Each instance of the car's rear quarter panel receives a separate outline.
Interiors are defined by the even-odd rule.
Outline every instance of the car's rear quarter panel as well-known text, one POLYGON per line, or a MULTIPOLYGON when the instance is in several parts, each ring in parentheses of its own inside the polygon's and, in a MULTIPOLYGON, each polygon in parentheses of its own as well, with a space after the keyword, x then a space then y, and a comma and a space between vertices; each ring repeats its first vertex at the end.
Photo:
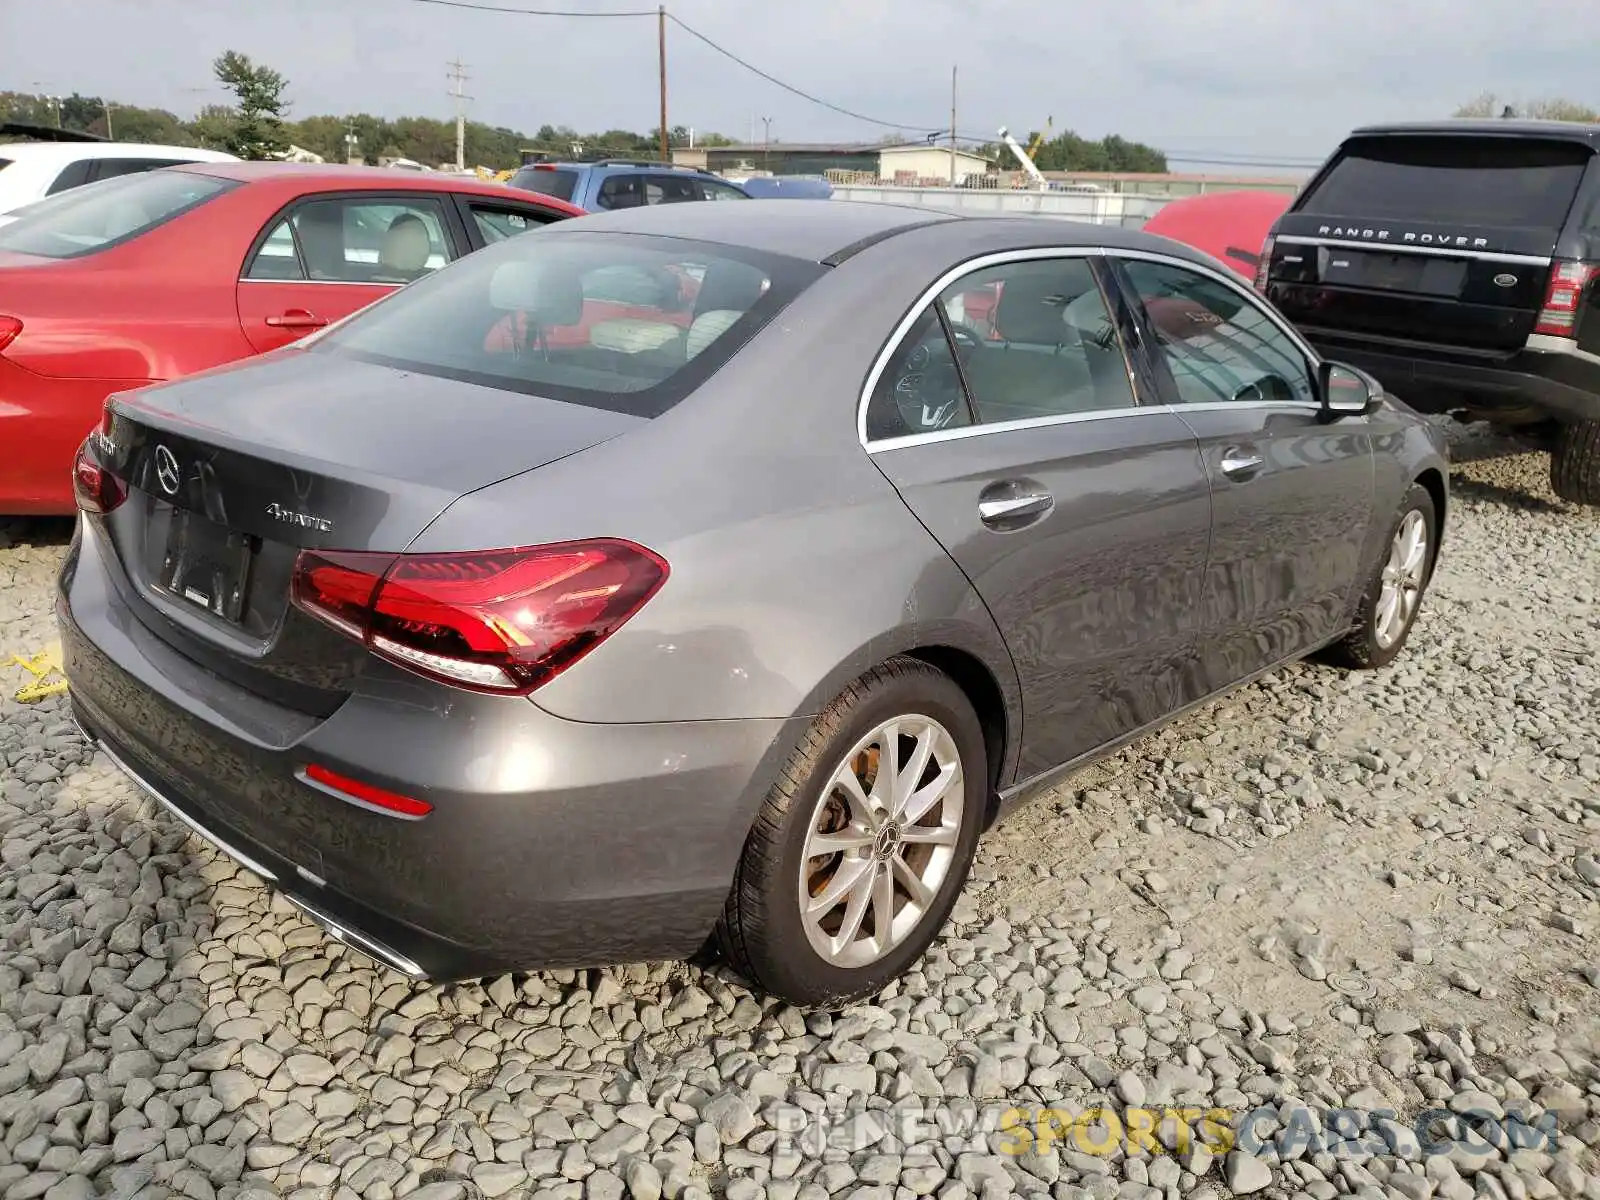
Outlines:
POLYGON ((936 265, 886 253, 876 265, 863 256, 817 281, 695 394, 648 427, 465 497, 445 512, 411 547, 416 551, 519 544, 601 535, 632 538, 667 558, 671 577, 644 609, 584 660, 535 694, 540 707, 574 721, 613 722, 779 718, 818 712, 852 679, 897 652, 932 646, 952 648, 982 663, 1005 701, 1013 734, 1020 724, 1015 671, 997 628, 968 581, 904 504, 858 441, 857 403, 869 366, 894 325, 938 270, 936 265))

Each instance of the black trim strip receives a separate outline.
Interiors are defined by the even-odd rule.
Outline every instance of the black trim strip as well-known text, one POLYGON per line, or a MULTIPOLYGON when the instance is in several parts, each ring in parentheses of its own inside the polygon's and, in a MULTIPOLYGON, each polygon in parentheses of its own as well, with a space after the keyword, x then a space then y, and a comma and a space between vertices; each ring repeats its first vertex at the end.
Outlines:
POLYGON ((904 232, 954 220, 968 219, 955 214, 942 213, 932 217, 879 231, 858 240, 834 252, 821 260, 821 265, 834 268, 870 247, 904 232))

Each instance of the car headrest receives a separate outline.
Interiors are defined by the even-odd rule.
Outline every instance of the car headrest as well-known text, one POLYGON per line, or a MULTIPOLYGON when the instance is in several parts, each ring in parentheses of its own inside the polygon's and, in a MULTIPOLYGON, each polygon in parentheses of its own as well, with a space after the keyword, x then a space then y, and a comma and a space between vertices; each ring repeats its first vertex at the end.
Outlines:
POLYGON ((1002 338, 1022 343, 1058 346, 1077 340, 1068 331, 1065 312, 1067 304, 1077 297, 1064 289, 1060 271, 1021 271, 1005 279, 995 313, 995 324, 1002 338))
POLYGON ((386 231, 380 253, 380 261, 384 266, 406 273, 414 273, 425 269, 431 249, 431 240, 426 226, 421 218, 411 213, 402 213, 391 222, 386 231))
POLYGON ((695 299, 695 311, 697 315, 726 310, 743 313, 753 307, 760 299, 764 291, 765 277, 760 270, 742 263, 720 262, 707 270, 695 299))
POLYGON ((543 327, 568 326, 580 324, 584 314, 584 299, 581 279, 575 271, 554 269, 524 261, 509 261, 497 267, 490 281, 490 303, 496 310, 524 312, 533 323, 543 327))

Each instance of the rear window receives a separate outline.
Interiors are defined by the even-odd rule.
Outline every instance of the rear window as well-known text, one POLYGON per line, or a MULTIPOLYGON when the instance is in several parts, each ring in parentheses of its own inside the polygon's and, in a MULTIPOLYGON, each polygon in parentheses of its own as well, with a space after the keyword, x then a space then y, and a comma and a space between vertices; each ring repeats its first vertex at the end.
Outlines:
POLYGON ((572 200, 577 181, 576 171, 549 168, 529 167, 521 170, 511 178, 511 186, 527 191, 550 196, 568 202, 572 200))
POLYGON ((1310 190, 1297 210, 1308 214, 1368 219, 1424 220, 1440 224, 1560 229, 1564 222, 1591 152, 1575 143, 1499 137, 1437 136, 1390 136, 1348 141, 1325 177, 1310 190))
POLYGON ((345 355, 389 366, 646 417, 660 415, 714 373, 748 339, 826 269, 815 263, 682 239, 565 231, 553 226, 538 237, 500 242, 396 293, 305 343, 313 351, 345 355))
POLYGON ((57 259, 79 258, 131 240, 204 203, 235 185, 229 181, 179 170, 128 175, 84 185, 16 211, 19 219, 0 228, 0 250, 57 259))

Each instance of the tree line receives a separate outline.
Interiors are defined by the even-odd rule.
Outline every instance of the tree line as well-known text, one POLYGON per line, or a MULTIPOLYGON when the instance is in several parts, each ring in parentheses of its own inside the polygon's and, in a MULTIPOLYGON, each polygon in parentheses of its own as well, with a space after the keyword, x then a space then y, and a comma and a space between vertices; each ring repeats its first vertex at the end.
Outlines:
MULTIPOLYGON (((401 157, 431 166, 453 162, 456 154, 455 121, 418 116, 389 119, 365 113, 289 118, 288 81, 281 73, 230 50, 213 62, 213 76, 232 96, 232 103, 207 105, 189 120, 170 112, 77 93, 63 99, 18 92, 0 92, 0 121, 57 127, 127 141, 213 148, 253 159, 273 157, 294 145, 333 161, 345 161, 353 152, 368 164, 401 157)), ((537 151, 559 158, 659 156, 659 134, 655 129, 642 133, 621 129, 582 133, 567 125, 543 124, 531 133, 469 120, 465 128, 466 165, 502 169, 519 165, 524 151, 537 151)), ((1165 172, 1166 157, 1155 148, 1114 136, 1092 141, 1067 131, 1042 144, 1034 160, 1042 171, 1165 172)), ((1003 170, 1012 167, 1008 150, 993 143, 980 150, 1003 170)), ((732 139, 717 133, 698 133, 693 143, 708 147, 734 144, 732 139)), ((688 146, 691 132, 682 125, 669 129, 671 147, 688 146)))

